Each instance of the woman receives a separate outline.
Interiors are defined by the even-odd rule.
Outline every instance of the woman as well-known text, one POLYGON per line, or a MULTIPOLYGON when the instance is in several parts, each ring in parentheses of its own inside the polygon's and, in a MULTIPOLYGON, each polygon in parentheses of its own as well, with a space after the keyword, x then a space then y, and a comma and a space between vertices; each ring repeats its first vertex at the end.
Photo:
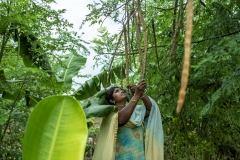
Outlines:
POLYGON ((118 87, 112 87, 107 91, 106 95, 106 99, 108 103, 117 106, 118 112, 111 113, 108 117, 104 118, 101 125, 100 132, 94 155, 93 159, 104 160, 114 160, 112 159, 121 160, 159 160, 163 159, 163 135, 161 117, 158 107, 155 101, 143 93, 146 88, 146 84, 145 80, 141 80, 137 85, 130 85, 126 86, 135 94, 129 101, 127 104, 127 95, 124 90, 118 87), (143 105, 137 105, 139 100, 143 101, 143 105))

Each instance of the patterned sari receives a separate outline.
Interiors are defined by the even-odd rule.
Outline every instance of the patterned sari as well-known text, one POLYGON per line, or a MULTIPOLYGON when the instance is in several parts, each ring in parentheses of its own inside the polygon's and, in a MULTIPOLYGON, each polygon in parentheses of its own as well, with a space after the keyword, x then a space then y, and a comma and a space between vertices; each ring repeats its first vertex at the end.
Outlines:
POLYGON ((118 129, 117 138, 116 150, 115 155, 115 159, 118 160, 128 160, 126 159, 133 160, 145 160, 144 145, 144 129, 143 125, 139 126, 134 125, 131 120, 124 126, 118 129))
POLYGON ((144 104, 140 105, 137 105, 129 121, 125 126, 118 128, 118 113, 116 112, 111 113, 107 118, 103 118, 100 129, 97 145, 96 144, 93 160, 146 160, 164 160, 163 147, 163 142, 164 144, 163 135, 161 115, 158 107, 155 101, 149 97, 152 103, 152 107, 148 118, 144 118, 146 111, 144 104))

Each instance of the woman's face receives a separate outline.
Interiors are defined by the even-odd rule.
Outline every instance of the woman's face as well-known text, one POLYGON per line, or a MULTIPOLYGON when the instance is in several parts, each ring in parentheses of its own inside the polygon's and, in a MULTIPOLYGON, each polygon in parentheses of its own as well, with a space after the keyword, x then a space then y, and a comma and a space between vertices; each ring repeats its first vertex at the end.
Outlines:
POLYGON ((126 95, 125 91, 120 88, 115 88, 113 92, 113 96, 115 103, 123 100, 127 99, 127 95, 126 95))

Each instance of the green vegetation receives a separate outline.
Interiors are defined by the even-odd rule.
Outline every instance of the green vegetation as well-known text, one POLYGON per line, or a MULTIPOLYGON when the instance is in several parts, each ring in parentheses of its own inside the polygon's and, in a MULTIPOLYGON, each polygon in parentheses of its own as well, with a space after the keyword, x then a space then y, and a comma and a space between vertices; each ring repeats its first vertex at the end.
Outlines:
MULTIPOLYGON (((26 125, 31 113, 35 112, 34 108, 38 102, 49 96, 65 94, 67 98, 73 96, 83 104, 83 108, 89 110, 88 114, 94 114, 91 107, 95 107, 96 99, 91 99, 101 88, 114 84, 126 85, 128 76, 124 71, 128 68, 129 74, 129 83, 137 83, 142 77, 140 63, 146 64, 146 71, 145 76, 148 86, 146 93, 156 100, 160 108, 162 115, 165 140, 165 159, 240 159, 240 153, 240 70, 240 37, 239 33, 240 19, 240 0, 227 0, 221 2, 217 0, 202 0, 194 1, 194 11, 192 44, 190 74, 184 106, 180 114, 176 115, 176 109, 181 80, 181 73, 183 61, 186 18, 186 1, 180 0, 171 1, 161 0, 146 1, 112 0, 100 1, 88 5, 90 12, 86 17, 85 22, 103 24, 106 17, 123 26, 119 34, 112 35, 103 27, 99 29, 99 36, 94 38, 90 44, 97 54, 96 59, 97 64, 104 64, 102 73, 94 76, 79 87, 76 91, 72 89, 72 84, 77 84, 71 79, 76 76, 81 77, 78 72, 85 65, 87 56, 89 52, 85 46, 85 41, 71 30, 72 26, 69 22, 61 17, 65 10, 52 10, 49 5, 53 1, 49 0, 36 1, 28 0, 0 0, 0 96, 0 147, 0 159, 21 159, 23 146, 27 140, 23 140, 26 125), (140 51, 145 56, 147 48, 147 60, 138 57, 140 51), (107 70, 111 70, 109 76, 107 70), (146 44, 146 34, 148 43, 146 44), (141 18, 141 12, 144 20, 141 18)), ((92 138, 91 145, 87 145, 85 152, 94 151, 94 143, 98 128, 94 127, 88 130, 92 138)))

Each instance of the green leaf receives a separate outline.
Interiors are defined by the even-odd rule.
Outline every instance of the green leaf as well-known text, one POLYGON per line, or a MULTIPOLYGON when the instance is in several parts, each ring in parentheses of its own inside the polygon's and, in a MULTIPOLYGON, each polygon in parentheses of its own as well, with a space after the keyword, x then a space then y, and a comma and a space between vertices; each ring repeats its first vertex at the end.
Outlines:
POLYGON ((115 77, 114 72, 110 72, 110 76, 111 82, 112 84, 116 83, 116 81, 115 77))
POLYGON ((105 96, 103 96, 99 98, 98 103, 98 104, 103 105, 109 104, 108 103, 105 98, 105 96))
MULTIPOLYGON (((78 88, 74 94, 75 98, 79 100, 83 100, 91 97, 95 94, 100 91, 100 86, 107 87, 111 85, 111 83, 108 83, 108 86, 106 86, 107 82, 107 71, 104 71, 99 74, 95 76, 91 79, 87 81, 81 86, 78 88)), ((119 66, 117 67, 112 69, 112 72, 110 74, 110 81, 113 83, 117 82, 116 81, 115 76, 120 76, 120 72, 121 66, 119 66)), ((127 75, 123 74, 123 78, 127 77, 125 76, 127 75)), ((98 95, 97 95, 98 97, 100 96, 98 95)))
POLYGON ((8 29, 9 21, 9 17, 2 15, 0 15, 0 22, 1 20, 0 29, 0 35, 4 35, 7 29, 8 29))
POLYGON ((90 106, 91 105, 90 101, 87 101, 81 104, 83 109, 84 109, 90 106))
MULTIPOLYGON (((2 126, 2 125, 0 125, 0 128, 2 132, 2 126)), ((1 131, 0 133, 0 137, 2 137, 2 133, 1 131)), ((1 141, 0 144, 1 146, 1 141)))
MULTIPOLYGON (((110 105, 106 102, 104 94, 103 95, 99 98, 92 98, 84 103, 84 109, 83 107, 86 116, 87 118, 94 117, 105 117, 107 116, 112 112, 117 110, 117 107, 112 105, 110 105)), ((104 90, 104 93, 106 92, 105 88, 103 91, 98 92, 97 94, 101 93, 102 94, 104 90)))
POLYGON ((93 96, 95 94, 100 90, 100 88, 99 84, 95 83, 98 81, 94 80, 97 77, 94 77, 94 78, 87 81, 74 93, 75 98, 79 100, 83 100, 93 96))
POLYGON ((41 49, 41 45, 40 45, 36 36, 27 31, 22 31, 19 37, 19 41, 20 45, 18 46, 19 48, 19 53, 23 60, 25 66, 30 67, 36 67, 45 70, 48 74, 52 75, 52 69, 47 56, 39 51, 41 49))
POLYGON ((20 92, 20 94, 18 97, 18 91, 14 93, 10 93, 5 91, 3 91, 2 98, 11 100, 15 100, 17 97, 17 100, 20 100, 22 98, 22 94, 26 94, 24 92, 20 92))
POLYGON ((208 112, 211 107, 211 106, 208 102, 208 104, 204 106, 200 114, 202 116, 203 116, 208 112))
POLYGON ((4 75, 4 70, 0 70, 0 81, 5 81, 6 79, 4 75))
POLYGON ((75 54, 68 54, 66 57, 68 58, 63 61, 63 62, 66 66, 66 68, 62 74, 60 76, 64 82, 68 84, 72 84, 72 78, 77 75, 80 69, 84 66, 86 62, 86 58, 82 56, 78 55, 78 56, 73 55, 75 54))
POLYGON ((94 117, 107 117, 111 112, 116 111, 117 111, 117 107, 112 105, 105 105, 93 104, 87 108, 84 109, 84 111, 86 115, 87 118, 94 117))
POLYGON ((84 114, 83 110, 78 101, 76 101, 73 97, 67 96, 52 96, 42 100, 37 104, 29 118, 24 138, 23 145, 23 159, 26 160, 70 160, 83 159, 86 144, 87 136, 87 125, 86 118, 84 114))
POLYGON ((106 88, 107 82, 107 72, 106 71, 101 73, 98 75, 98 77, 104 88, 105 86, 106 88))
POLYGON ((87 82, 90 90, 89 91, 91 95, 93 95, 100 90, 99 89, 99 88, 96 84, 94 78, 88 81, 87 82))
POLYGON ((97 99, 98 98, 104 95, 105 93, 106 95, 106 89, 104 89, 100 91, 96 94, 97 99))
POLYGON ((125 64, 121 64, 124 66, 119 66, 112 69, 112 70, 119 79, 124 78, 122 79, 126 78, 125 69, 125 64))
POLYGON ((88 129, 92 127, 94 123, 91 119, 88 119, 87 122, 88 129))
POLYGON ((29 100, 28 104, 26 104, 33 107, 36 106, 41 99, 33 96, 28 96, 29 100))

